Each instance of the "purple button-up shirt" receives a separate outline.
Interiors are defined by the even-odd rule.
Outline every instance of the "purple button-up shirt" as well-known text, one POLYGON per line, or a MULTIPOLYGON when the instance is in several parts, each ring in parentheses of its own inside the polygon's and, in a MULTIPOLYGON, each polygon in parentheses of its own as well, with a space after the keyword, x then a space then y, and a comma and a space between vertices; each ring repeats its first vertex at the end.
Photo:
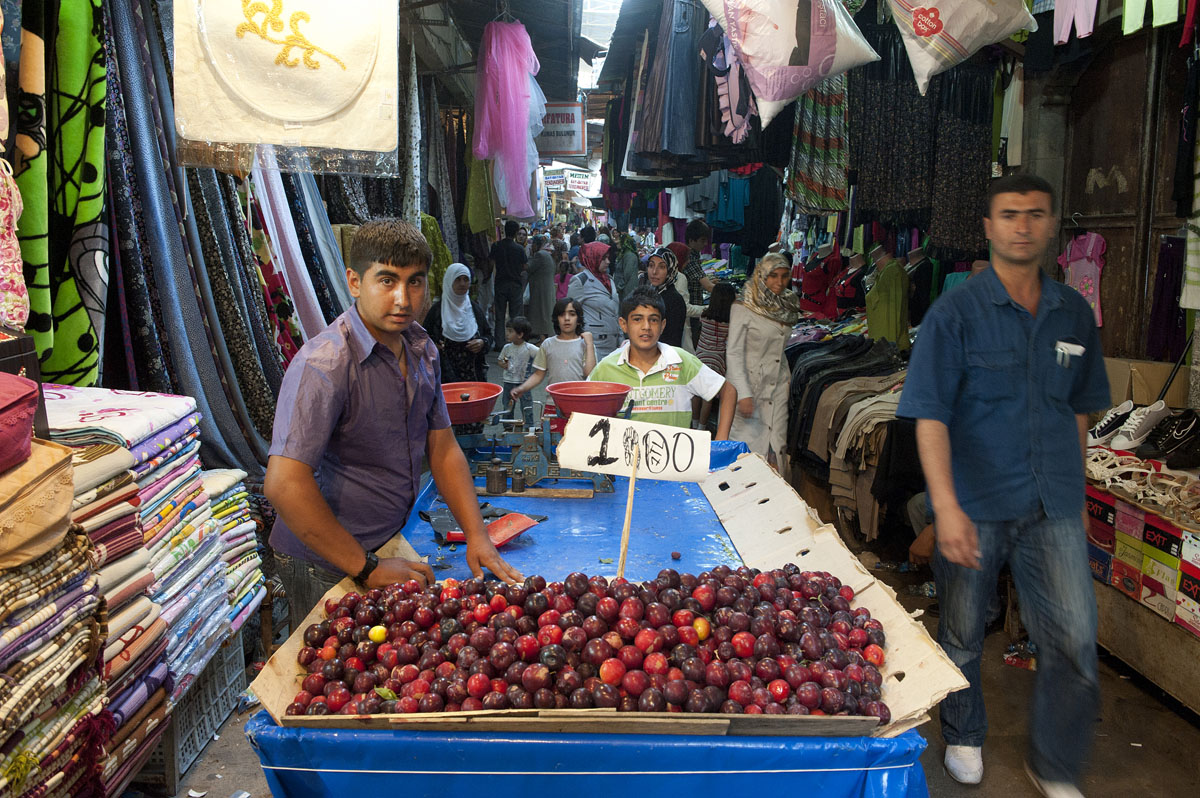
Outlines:
MULTIPOLYGON (((395 355, 371 336, 354 306, 302 347, 287 369, 279 394, 270 453, 303 462, 313 468, 318 486, 338 521, 369 551, 378 548, 403 526, 417 494, 428 431, 451 426, 441 386, 439 353, 424 329, 414 322, 404 333, 409 377, 405 382, 395 355)), ((279 516, 274 525, 269 541, 275 550, 336 570, 302 543, 279 516)))

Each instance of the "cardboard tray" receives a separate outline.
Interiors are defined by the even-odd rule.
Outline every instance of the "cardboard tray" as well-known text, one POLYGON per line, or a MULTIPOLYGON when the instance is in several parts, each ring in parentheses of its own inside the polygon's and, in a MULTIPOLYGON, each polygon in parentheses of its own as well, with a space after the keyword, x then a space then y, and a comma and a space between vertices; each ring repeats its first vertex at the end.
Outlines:
MULTIPOLYGON (((298 689, 302 670, 296 662, 304 627, 322 620, 324 597, 273 656, 250 686, 276 723, 288 727, 457 731, 707 735, 776 736, 874 736, 893 737, 928 720, 928 711, 950 692, 967 687, 967 681, 921 625, 902 608, 891 589, 875 579, 847 549, 832 526, 819 524, 796 492, 758 455, 744 455, 735 463, 710 475, 700 485, 746 565, 769 570, 792 561, 805 570, 822 570, 834 574, 856 591, 855 606, 866 606, 883 624, 887 637, 882 697, 892 711, 892 723, 880 728, 874 718, 846 716, 825 717, 664 713, 619 713, 612 709, 566 710, 516 710, 359 716, 285 716, 285 711, 298 689)), ((420 557, 401 535, 379 550, 380 556, 420 557)), ((325 595, 334 598, 356 588, 348 577, 325 595)))

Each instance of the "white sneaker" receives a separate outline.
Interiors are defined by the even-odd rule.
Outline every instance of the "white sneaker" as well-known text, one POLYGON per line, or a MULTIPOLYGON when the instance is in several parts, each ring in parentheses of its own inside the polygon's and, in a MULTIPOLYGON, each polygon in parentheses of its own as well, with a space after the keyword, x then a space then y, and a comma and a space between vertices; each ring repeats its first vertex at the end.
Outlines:
POLYGON ((1127 400, 1121 404, 1110 409, 1097 424, 1092 427, 1088 433, 1087 445, 1091 447, 1107 444, 1118 432, 1134 410, 1133 400, 1127 400))
POLYGON ((1071 783, 1063 782, 1050 782, 1042 779, 1033 772, 1031 767, 1027 761, 1024 767, 1029 778, 1039 793, 1046 798, 1084 798, 1082 792, 1071 783))
POLYGON ((1122 450, 1134 450, 1144 442, 1160 421, 1171 413, 1163 401, 1160 400, 1149 406, 1136 408, 1109 443, 1110 448, 1122 450))
POLYGON ((944 763, 947 773, 955 780, 963 784, 973 785, 981 782, 983 774, 982 747, 955 745, 948 745, 945 752, 944 763))

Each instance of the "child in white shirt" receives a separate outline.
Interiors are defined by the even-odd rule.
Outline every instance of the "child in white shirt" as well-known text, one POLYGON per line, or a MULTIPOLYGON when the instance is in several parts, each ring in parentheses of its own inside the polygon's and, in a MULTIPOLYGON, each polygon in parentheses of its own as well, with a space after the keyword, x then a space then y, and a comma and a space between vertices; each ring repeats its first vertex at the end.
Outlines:
MULTIPOLYGON (((497 362, 504 369, 503 382, 505 401, 504 406, 506 411, 511 409, 515 403, 512 391, 523 383, 531 372, 533 359, 538 352, 538 348, 525 340, 533 332, 530 324, 524 317, 518 316, 507 321, 505 329, 506 342, 497 362)), ((527 394, 520 396, 522 414, 527 426, 532 426, 533 418, 532 395, 527 394)))

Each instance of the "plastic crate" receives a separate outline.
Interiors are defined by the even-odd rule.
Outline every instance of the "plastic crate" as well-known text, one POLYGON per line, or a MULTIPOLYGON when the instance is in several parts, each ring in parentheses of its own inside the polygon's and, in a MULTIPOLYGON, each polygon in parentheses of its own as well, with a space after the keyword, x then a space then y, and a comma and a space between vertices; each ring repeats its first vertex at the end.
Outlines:
POLYGON ((245 663, 241 633, 237 633, 219 647, 201 673, 172 709, 170 722, 158 746, 154 749, 142 770, 133 778, 133 784, 150 791, 174 795, 183 777, 236 706, 241 693, 245 688, 245 663))

